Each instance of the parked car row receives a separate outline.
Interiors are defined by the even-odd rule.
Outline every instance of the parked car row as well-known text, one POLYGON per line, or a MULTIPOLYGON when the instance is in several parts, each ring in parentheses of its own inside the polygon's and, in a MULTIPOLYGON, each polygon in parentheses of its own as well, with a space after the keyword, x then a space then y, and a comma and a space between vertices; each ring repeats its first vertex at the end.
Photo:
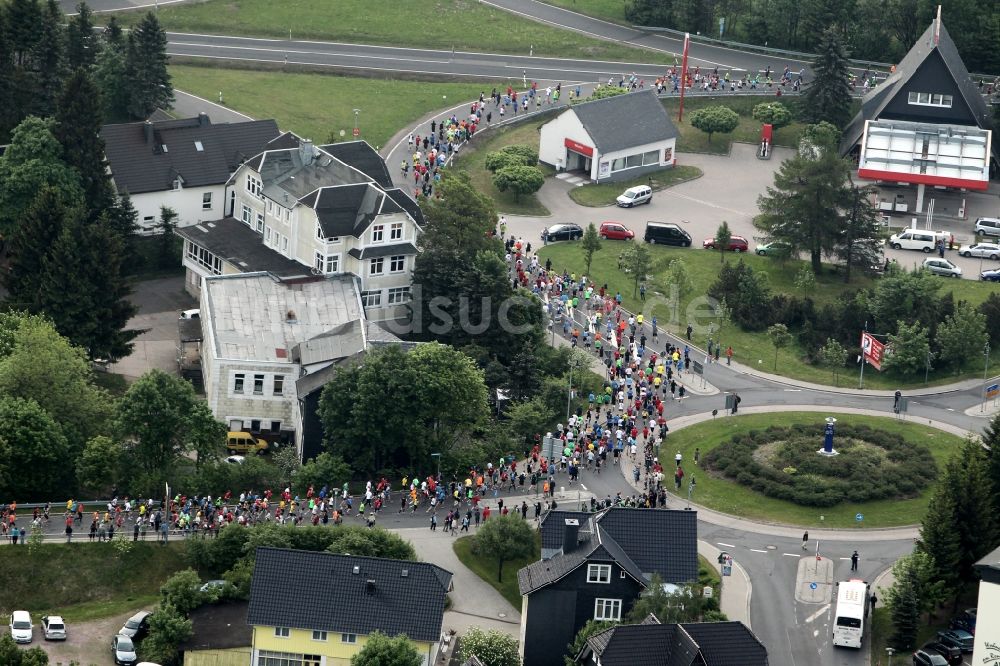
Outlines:
MULTIPOLYGON (((647 222, 643 241, 652 244, 670 245, 680 247, 691 247, 692 239, 688 232, 675 223, 647 222)), ((561 223, 548 226, 541 233, 542 242, 573 241, 581 239, 585 232, 580 225, 572 223, 561 223)), ((598 232, 600 239, 630 241, 635 239, 636 233, 620 222, 609 221, 601 223, 598 232)))
MULTIPOLYGON (((115 664, 121 666, 159 666, 150 662, 138 662, 135 645, 148 634, 150 611, 140 611, 130 617, 112 639, 111 644, 112 656, 115 664)), ((12 639, 18 644, 30 644, 33 639, 33 625, 30 613, 24 610, 14 610, 10 617, 9 628, 12 639)), ((45 640, 60 641, 66 640, 68 636, 66 624, 62 617, 57 615, 47 615, 42 617, 41 624, 42 634, 45 640)), ((200 589, 204 590, 224 583, 224 581, 209 581, 200 589)))

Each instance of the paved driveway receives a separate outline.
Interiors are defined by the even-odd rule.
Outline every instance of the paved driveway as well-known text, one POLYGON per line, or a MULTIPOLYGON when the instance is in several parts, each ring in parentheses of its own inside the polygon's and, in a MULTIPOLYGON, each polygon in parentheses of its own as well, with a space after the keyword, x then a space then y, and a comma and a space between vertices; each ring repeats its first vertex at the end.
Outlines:
POLYGON ((178 315, 181 310, 197 307, 197 302, 183 290, 184 280, 183 275, 140 282, 136 284, 131 300, 139 306, 139 312, 129 323, 129 327, 146 330, 135 341, 135 348, 131 355, 110 366, 110 371, 124 376, 132 382, 154 367, 175 374, 177 370, 178 315))

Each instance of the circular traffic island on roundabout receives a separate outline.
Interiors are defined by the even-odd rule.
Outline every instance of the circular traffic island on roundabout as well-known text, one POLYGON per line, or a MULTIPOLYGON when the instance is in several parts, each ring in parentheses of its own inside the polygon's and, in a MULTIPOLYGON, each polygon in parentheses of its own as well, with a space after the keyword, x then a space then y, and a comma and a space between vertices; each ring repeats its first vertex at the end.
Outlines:
POLYGON ((752 520, 810 527, 895 527, 919 523, 927 508, 934 485, 949 456, 961 446, 962 437, 928 426, 892 418, 830 412, 780 412, 716 418, 672 431, 659 449, 667 487, 675 489, 671 462, 680 451, 684 475, 679 494, 686 497, 691 476, 696 477, 691 501, 707 508, 752 520), (827 415, 836 417, 833 445, 836 455, 822 455, 827 415), (701 464, 693 466, 697 450, 701 464))

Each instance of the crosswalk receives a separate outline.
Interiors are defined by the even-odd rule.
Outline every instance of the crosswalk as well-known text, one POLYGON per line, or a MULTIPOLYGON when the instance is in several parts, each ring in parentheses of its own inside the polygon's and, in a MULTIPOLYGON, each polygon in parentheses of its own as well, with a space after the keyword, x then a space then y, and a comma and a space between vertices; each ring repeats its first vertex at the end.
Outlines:
POLYGON ((587 183, 587 179, 573 173, 567 172, 559 172, 555 177, 575 186, 581 186, 587 183))

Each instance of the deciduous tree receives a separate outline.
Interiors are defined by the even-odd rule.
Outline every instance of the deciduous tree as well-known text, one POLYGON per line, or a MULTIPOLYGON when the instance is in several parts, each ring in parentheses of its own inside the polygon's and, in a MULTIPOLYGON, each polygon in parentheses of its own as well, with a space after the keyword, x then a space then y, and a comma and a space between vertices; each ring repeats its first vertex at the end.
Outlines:
POLYGON ((959 368, 973 359, 981 360, 988 338, 985 316, 966 301, 960 301, 957 305, 954 313, 948 316, 938 325, 935 340, 940 350, 940 357, 947 363, 959 368))
POLYGON ((92 492, 101 498, 117 486, 120 476, 120 467, 122 452, 122 446, 107 436, 97 436, 88 440, 77 462, 76 469, 76 477, 80 487, 92 492))
POLYGON ((584 259, 586 267, 586 275, 591 275, 591 266, 594 253, 600 250, 602 243, 596 227, 593 223, 589 223, 582 238, 581 244, 584 254, 584 259))
POLYGON ((840 342, 833 338, 827 338, 826 342, 819 352, 820 363, 831 370, 835 386, 837 385, 838 376, 838 372, 844 368, 847 351, 840 342))
POLYGON ((460 644, 460 659, 468 660, 475 655, 484 666, 520 666, 521 662, 518 650, 518 641, 510 635, 495 629, 486 631, 478 627, 474 626, 463 635, 460 644))
POLYGON ((786 325, 782 323, 777 323, 770 326, 767 331, 768 337, 775 349, 775 355, 774 368, 776 372, 778 355, 779 350, 789 344, 791 340, 791 336, 786 325))
POLYGON ((731 133, 739 124, 739 117, 737 113, 725 106, 711 106, 694 111, 690 116, 690 122, 692 126, 708 134, 708 140, 710 144, 713 133, 731 133))
POLYGON ((502 167, 495 174, 493 178, 493 184, 501 192, 510 191, 514 193, 515 201, 519 200, 521 195, 536 193, 544 183, 544 175, 538 167, 515 164, 502 167))
POLYGON ((779 102, 766 102, 756 105, 753 109, 752 114, 754 118, 763 124, 771 124, 775 131, 791 123, 792 119, 791 113, 785 105, 779 102))
POLYGON ((637 295, 640 284, 645 282, 653 267, 652 257, 649 250, 645 244, 629 243, 623 253, 622 262, 625 269, 632 277, 633 285, 633 298, 637 295))
POLYGON ((72 483, 72 465, 67 463, 70 459, 68 442, 61 427, 36 401, 22 398, 4 397, 0 399, 0 421, 5 425, 0 440, 0 477, 11 496, 29 501, 50 499, 64 493, 68 484, 72 483))
POLYGON ((351 657, 351 666, 421 666, 423 658, 406 636, 402 634, 394 637, 390 637, 377 631, 368 635, 365 645, 358 653, 351 657))
POLYGON ((885 356, 882 362, 883 368, 895 370, 902 375, 910 375, 924 369, 930 349, 928 339, 928 330, 918 322, 908 324, 900 319, 897 323, 897 333, 888 335, 888 347, 892 349, 892 353, 885 356))
POLYGON ((483 523, 475 537, 475 551, 482 556, 491 558, 496 560, 498 564, 498 582, 502 582, 503 563, 508 561, 528 557, 534 552, 534 532, 530 525, 518 515, 510 514, 506 515, 498 515, 483 523))
POLYGON ((720 263, 724 263, 725 259, 725 252, 727 252, 732 238, 732 234, 727 221, 723 221, 717 229, 713 240, 715 247, 720 253, 720 263))

